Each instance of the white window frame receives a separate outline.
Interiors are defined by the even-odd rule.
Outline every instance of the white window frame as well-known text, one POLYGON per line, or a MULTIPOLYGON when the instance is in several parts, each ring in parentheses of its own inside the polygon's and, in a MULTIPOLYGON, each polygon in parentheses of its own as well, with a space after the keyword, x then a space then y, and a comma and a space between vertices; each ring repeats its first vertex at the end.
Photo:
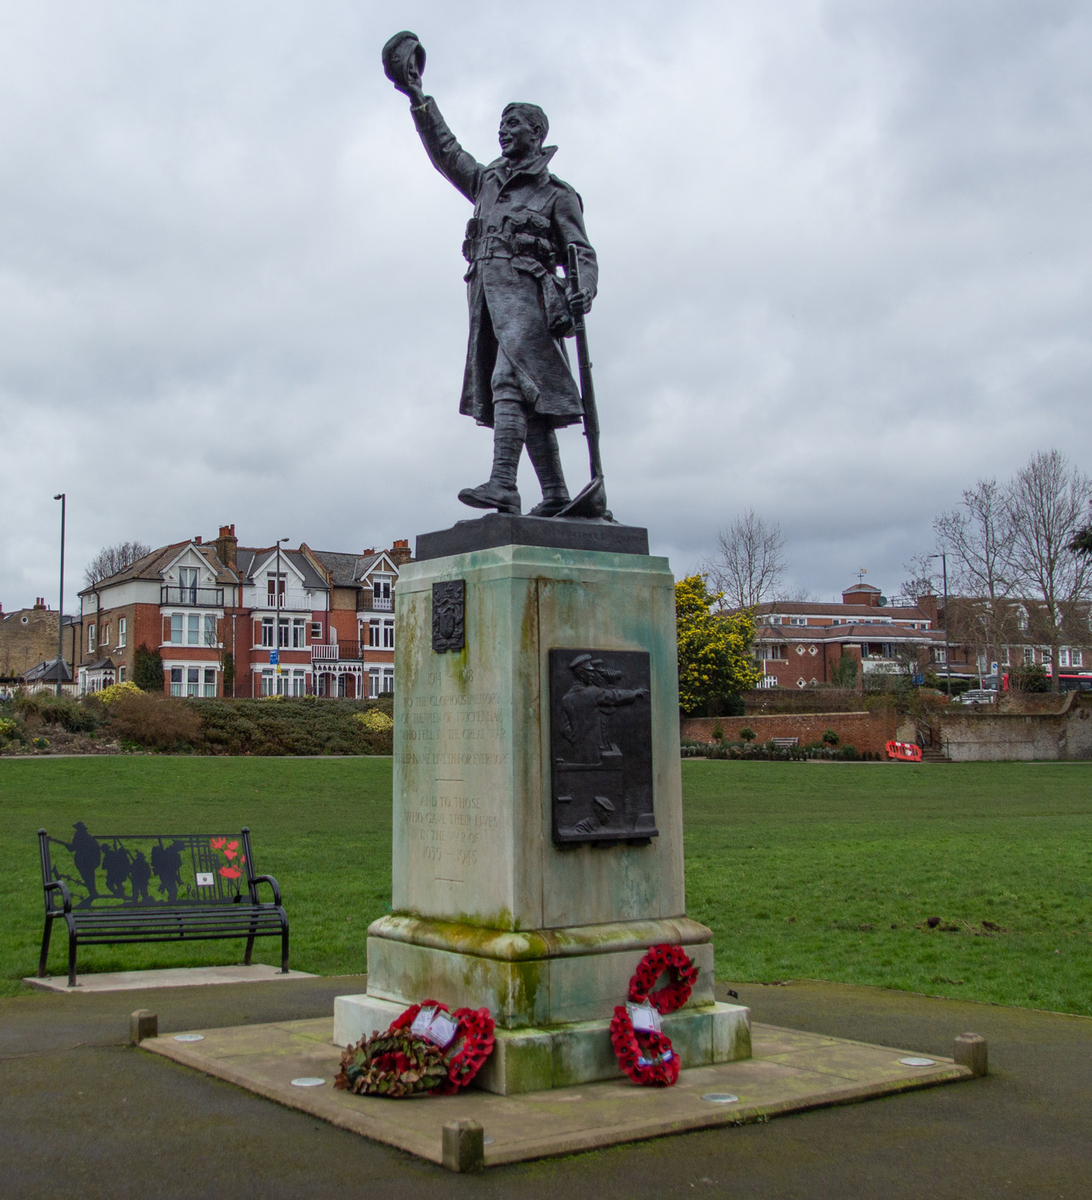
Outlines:
POLYGON ((202 644, 201 639, 201 614, 197 613, 190 613, 186 615, 186 639, 185 644, 191 646, 197 646, 202 644))
POLYGON ((310 635, 312 641, 321 641, 323 636, 322 621, 311 621, 310 624, 311 628, 310 635))
POLYGON ((291 623, 292 631, 292 635, 291 640, 293 649, 305 649, 307 645, 306 628, 307 623, 305 618, 293 618, 291 623))
POLYGON ((275 635, 274 631, 275 617, 263 617, 261 624, 261 633, 260 644, 262 648, 273 649, 275 645, 275 635))
POLYGON ((395 649, 395 640, 394 621, 393 620, 384 620, 382 632, 383 642, 382 649, 395 649))
POLYGON ((97 627, 95 623, 89 623, 88 628, 87 640, 88 646, 88 653, 94 653, 96 649, 97 639, 97 627))
POLYGON ((119 649, 124 649, 127 644, 127 617, 118 617, 118 642, 117 644, 119 649))
POLYGON ((172 666, 170 669, 170 695, 178 697, 183 696, 184 678, 184 668, 180 666, 172 666))

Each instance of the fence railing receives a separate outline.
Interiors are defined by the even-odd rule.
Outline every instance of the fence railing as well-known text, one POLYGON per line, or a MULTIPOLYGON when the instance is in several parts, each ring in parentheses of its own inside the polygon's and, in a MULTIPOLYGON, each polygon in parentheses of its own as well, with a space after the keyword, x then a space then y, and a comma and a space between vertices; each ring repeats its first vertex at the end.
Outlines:
POLYGON ((187 587, 166 585, 161 587, 161 605, 175 605, 191 607, 223 607, 224 588, 187 587))
POLYGON ((366 648, 359 641, 345 641, 336 643, 311 643, 312 662, 345 660, 358 661, 362 659, 362 650, 366 648))

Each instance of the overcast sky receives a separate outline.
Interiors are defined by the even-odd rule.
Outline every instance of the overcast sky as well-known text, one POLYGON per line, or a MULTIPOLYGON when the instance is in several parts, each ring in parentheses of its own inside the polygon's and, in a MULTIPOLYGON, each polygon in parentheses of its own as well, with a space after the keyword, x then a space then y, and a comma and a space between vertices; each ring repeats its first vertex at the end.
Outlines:
MULTIPOLYGON (((364 550, 474 516, 454 496, 488 476, 491 435, 457 412, 467 326, 460 243, 470 207, 427 163, 403 98, 383 76, 378 51, 393 31, 414 29, 429 53, 424 82, 463 144, 483 162, 495 158, 498 112, 512 98, 539 102, 550 116, 555 172, 580 190, 601 266, 600 295, 589 318, 609 499, 618 519, 649 527, 652 545, 681 576, 711 551, 717 530, 748 506, 784 527, 794 585, 826 599, 868 569, 868 580, 893 595, 911 554, 932 548, 931 520, 980 475, 1008 475, 1037 450, 1058 446, 1083 470, 1091 469, 1092 7, 1067 0, 719 0, 715 2, 387 3, 364 0, 0 0, 0 600, 7 611, 57 594, 58 491, 68 493, 68 604, 97 548, 131 538, 159 545, 234 524, 243 544, 269 544, 280 535, 324 549, 364 550)), ((561 435, 573 485, 586 480, 585 446, 576 426, 561 435)), ((526 508, 538 498, 530 473, 520 479, 526 508)))

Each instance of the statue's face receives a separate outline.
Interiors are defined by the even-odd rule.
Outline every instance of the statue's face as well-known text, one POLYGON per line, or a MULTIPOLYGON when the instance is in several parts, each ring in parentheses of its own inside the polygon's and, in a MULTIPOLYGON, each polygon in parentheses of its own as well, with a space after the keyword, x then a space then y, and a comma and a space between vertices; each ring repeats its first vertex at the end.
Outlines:
POLYGON ((516 109, 503 115, 499 130, 499 141, 502 155, 511 160, 522 159, 538 148, 540 139, 536 127, 529 123, 525 116, 516 109))

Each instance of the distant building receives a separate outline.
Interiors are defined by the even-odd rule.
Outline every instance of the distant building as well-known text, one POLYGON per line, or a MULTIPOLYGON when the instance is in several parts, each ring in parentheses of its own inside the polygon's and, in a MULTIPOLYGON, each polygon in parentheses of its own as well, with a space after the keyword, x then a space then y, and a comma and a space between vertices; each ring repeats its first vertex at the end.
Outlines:
MULTIPOLYGON (((58 647, 58 613, 47 606, 45 599, 39 597, 32 608, 24 608, 5 614, 0 607, 0 682, 10 686, 26 684, 28 674, 43 666, 51 666, 57 661, 58 647)), ((70 673, 78 647, 78 633, 70 617, 64 619, 64 657, 70 673)), ((42 682, 35 676, 35 683, 42 682)))
MULTIPOLYGON (((982 639, 981 601, 950 595, 948 615, 938 597, 926 593, 912 601, 898 598, 889 604, 878 588, 860 582, 844 590, 841 603, 773 601, 755 608, 756 630, 753 652, 763 671, 760 687, 809 687, 833 682, 835 670, 845 655, 857 662, 857 687, 871 674, 922 674, 927 670, 956 681, 977 682, 992 673, 994 662, 987 659, 982 639)), ((1013 601, 1007 603, 999 672, 1003 676, 1028 665, 1042 665, 1050 673, 1051 649, 1036 639, 1035 628, 1041 628, 1040 603, 1013 601)), ((1059 647, 1059 673, 1074 682, 1092 682, 1088 644, 1092 629, 1087 603, 1068 621, 1071 644, 1059 647)))
POLYGON ((869 673, 902 674, 914 667, 936 669, 935 664, 944 662, 945 632, 937 628, 938 614, 936 597, 923 596, 914 604, 888 605, 879 589, 860 582, 843 591, 841 603, 778 601, 761 604, 755 609, 756 629, 753 652, 763 671, 762 687, 809 687, 833 682, 834 672, 845 655, 857 663, 857 684, 869 673))
POLYGON ((407 540, 396 541, 390 550, 360 554, 311 550, 304 542, 296 549, 239 546, 233 525, 225 525, 210 543, 197 538, 160 547, 114 575, 82 590, 77 679, 81 695, 133 678, 138 648, 160 652, 166 690, 174 695, 193 697, 288 695, 374 696, 393 690, 395 637, 393 599, 399 567, 411 559, 407 540))

